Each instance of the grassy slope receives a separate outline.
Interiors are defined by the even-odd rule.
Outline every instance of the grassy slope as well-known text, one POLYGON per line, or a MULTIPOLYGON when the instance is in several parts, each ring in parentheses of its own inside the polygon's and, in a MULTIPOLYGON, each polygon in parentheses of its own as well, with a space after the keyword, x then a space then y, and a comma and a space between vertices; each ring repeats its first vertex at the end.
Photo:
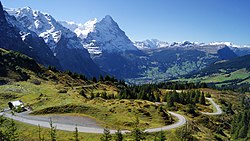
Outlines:
MULTIPOLYGON (((17 82, 10 85, 4 85, 0 87, 1 94, 7 90, 11 88, 11 93, 16 95, 26 103, 29 103, 34 109, 38 111, 47 107, 55 106, 60 105, 67 104, 72 102, 91 107, 98 111, 87 113, 82 113, 83 115, 87 115, 97 119, 107 118, 104 120, 99 120, 101 125, 105 123, 110 127, 117 128, 117 126, 123 127, 124 121, 128 126, 135 119, 135 115, 139 115, 141 122, 141 127, 145 127, 146 123, 150 121, 152 127, 161 125, 160 117, 156 115, 152 115, 152 122, 145 116, 144 117, 142 113, 138 112, 139 107, 145 107, 141 109, 146 110, 152 114, 156 111, 150 102, 137 100, 136 101, 124 100, 104 100, 100 98, 96 98, 92 100, 87 100, 83 98, 79 95, 73 91, 74 88, 66 93, 58 93, 58 90, 56 89, 57 85, 46 84, 36 85, 32 83, 28 82, 17 82), (61 100, 61 103, 53 102, 56 98, 61 100), (46 93, 48 94, 43 94, 43 98, 39 98, 39 93, 46 93), (128 109, 132 109, 132 112, 127 112, 128 109), (114 110, 115 109, 116 113, 110 111, 114 110), (16 89, 16 93, 12 91, 16 89), (104 115, 108 113, 107 117, 104 115), (149 108, 144 108, 149 106, 150 104, 149 108), (54 95, 56 97, 51 97, 54 95), (42 100, 48 98, 44 101, 42 100)), ((194 128, 193 135, 200 140, 205 140, 214 139, 216 124, 215 124, 218 119, 224 117, 224 116, 217 116, 213 117, 209 116, 202 116, 194 117, 185 113, 180 110, 179 113, 185 115, 194 128), (203 122, 204 118, 209 119, 211 123, 207 126, 207 122, 203 122)), ((221 105, 218 99, 224 99, 228 102, 232 102, 235 110, 239 108, 238 106, 240 101, 236 100, 232 101, 232 99, 236 99, 237 96, 234 94, 221 94, 221 92, 209 89, 202 89, 203 91, 211 93, 213 98, 217 103, 221 105)), ((28 138, 31 140, 37 140, 38 136, 38 127, 33 126, 21 123, 18 123, 19 132, 23 138, 28 138)), ((165 133, 169 140, 178 140, 181 129, 174 130, 168 131, 165 133)), ((73 132, 58 131, 58 140, 67 140, 73 136, 73 132)), ((99 140, 100 135, 80 133, 81 140, 99 140)), ((209 112, 212 107, 208 108, 198 104, 198 109, 209 112)), ((48 129, 41 129, 47 139, 49 138, 48 129)), ((147 140, 153 140, 156 133, 147 136, 147 140)), ((185 109, 185 105, 176 105, 181 109, 185 109)), ((229 131, 225 130, 225 134, 229 135, 229 131)), ((221 137, 224 141, 229 137, 221 137)), ((127 139, 131 138, 129 135, 127 139)), ((226 116, 224 118, 230 118, 226 116)))
MULTIPOLYGON (((39 128, 36 126, 31 125, 22 123, 20 122, 16 122, 18 130, 19 131, 17 131, 20 138, 20 140, 31 141, 35 141, 39 140, 39 128)), ((60 141, 67 141, 72 140, 74 136, 74 132, 70 132, 57 130, 56 132, 57 140, 60 141)), ((101 135, 99 134, 81 133, 79 133, 79 139, 82 141, 97 141, 100 139, 101 135)), ((41 132, 42 138, 43 138, 47 141, 51 140, 50 139, 50 137, 49 133, 50 129, 46 128, 41 128, 41 132)))
MULTIPOLYGON (((108 127, 115 128, 131 128, 133 121, 137 116, 140 118, 142 127, 158 127, 164 125, 164 123, 160 115, 155 108, 157 108, 153 103, 145 101, 139 100, 132 101, 128 100, 105 100, 100 98, 96 98, 92 100, 87 99, 83 97, 79 94, 78 86, 72 88, 64 87, 68 90, 67 93, 58 93, 61 88, 60 83, 58 86, 52 82, 46 82, 41 83, 40 85, 36 85, 32 83, 28 82, 13 82, 12 84, 4 85, 0 86, 1 108, 8 106, 6 103, 11 100, 15 100, 13 98, 22 100, 25 104, 31 106, 34 112, 42 114, 48 113, 50 111, 46 108, 54 107, 55 113, 61 113, 60 110, 63 109, 65 110, 65 105, 71 105, 76 106, 68 111, 71 113, 78 113, 89 116, 96 119, 101 125, 105 126, 106 123, 108 127), (86 110, 74 111, 78 106, 87 107, 86 110), (4 98, 7 94, 10 98, 8 99, 4 98)), ((96 91, 99 91, 97 87, 96 91)))
POLYGON ((214 83, 219 85, 224 84, 230 85, 236 82, 236 84, 248 83, 249 85, 250 81, 250 72, 249 74, 250 66, 250 62, 248 61, 250 57, 250 55, 246 55, 246 56, 239 57, 226 61, 221 61, 213 64, 205 68, 198 73, 193 75, 194 76, 188 76, 188 79, 182 79, 180 80, 193 81, 202 81, 208 83, 214 83))
MULTIPOLYGON (((18 130, 18 133, 21 138, 20 138, 21 140, 30 141, 35 141, 39 140, 39 134, 38 127, 36 126, 25 124, 18 122, 16 122, 18 130)), ((56 134, 57 138, 58 141, 68 141, 73 140, 74 134, 74 132, 70 132, 57 130, 56 134)), ((79 140, 82 141, 99 141, 101 136, 103 135, 99 134, 81 133, 79 133, 79 140)), ((179 140, 182 138, 178 137, 178 134, 180 130, 172 129, 174 130, 164 132, 167 137, 167 141, 174 141, 179 140)), ((43 136, 45 140, 48 141, 50 140, 50 136, 49 133, 50 129, 46 128, 41 128, 41 132, 42 138, 43 136)), ((153 141, 155 138, 156 135, 157 137, 159 133, 153 133, 145 135, 147 136, 145 141, 153 141)), ((126 141, 134 141, 134 139, 130 136, 132 135, 123 135, 126 141)), ((116 135, 112 135, 113 140, 114 138, 114 136, 116 135)))
POLYGON ((91 92, 95 94, 105 92, 109 95, 110 94, 118 95, 117 94, 119 90, 115 84, 111 82, 101 82, 95 83, 91 81, 86 81, 78 78, 74 78, 66 73, 62 73, 46 69, 39 65, 31 59, 18 53, 4 50, 0 50, 1 55, 0 59, 4 60, 1 64, 2 68, 0 68, 5 70, 5 74, 0 75, 1 79, 8 79, 6 84, 0 86, 0 108, 7 107, 7 102, 14 100, 22 100, 26 105, 31 107, 35 113, 43 114, 54 113, 75 113, 91 117, 97 120, 97 122, 103 126, 107 126, 113 128, 131 129, 134 119, 138 116, 141 121, 141 125, 140 126, 144 128, 157 127, 165 125, 163 119, 158 111, 156 106, 151 102, 140 100, 135 101, 125 100, 106 100, 99 98, 89 100, 91 92), (19 72, 25 72, 25 82, 20 77, 19 72), (80 91, 84 91, 88 98, 86 98, 80 95, 80 91), (19 71, 15 71, 14 67, 18 67, 19 71))
POLYGON ((202 76, 193 78, 189 78, 185 79, 186 78, 177 79, 181 81, 196 82, 214 83, 218 85, 226 84, 230 85, 233 81, 237 81, 237 84, 248 83, 250 83, 250 74, 248 70, 244 69, 240 69, 232 72, 227 72, 222 70, 220 71, 222 72, 213 74, 206 76, 202 76))
MULTIPOLYGON (((18 81, 21 76, 13 71, 11 66, 19 64, 11 64, 13 65, 4 64, 4 66, 10 67, 7 75, 8 83, 9 84, 0 86, 0 108, 7 107, 6 103, 11 100, 20 99, 27 105, 31 106, 33 110, 44 114, 51 110, 56 112, 53 113, 59 113, 63 110, 66 110, 64 106, 70 105, 74 109, 69 109, 71 114, 84 115, 94 118, 98 121, 99 124, 113 128, 124 128, 131 129, 133 125, 133 121, 137 115, 141 122, 140 127, 144 128, 162 126, 164 123, 154 104, 150 102, 141 100, 104 100, 100 98, 96 98, 92 100, 87 99, 78 94, 83 89, 89 98, 91 93, 104 92, 117 94, 118 89, 114 84, 100 83, 94 83, 90 81, 84 81, 80 79, 74 79, 67 74, 55 72, 41 68, 41 74, 38 74, 24 66, 20 66, 21 70, 26 72, 29 77, 26 81, 18 81), (79 110, 80 107, 86 110, 79 110)), ((222 136, 215 132, 219 125, 221 119, 229 119, 233 117, 227 115, 217 116, 202 116, 194 117, 182 111, 187 107, 184 105, 176 104, 179 110, 178 113, 185 115, 192 127, 192 133, 198 140, 216 140, 215 135, 220 137, 221 139, 226 140, 229 138, 229 130, 222 131, 227 135, 222 136)), ((236 94, 221 94, 221 92, 208 89, 202 90, 204 91, 210 92, 217 103, 221 104, 218 99, 222 99, 233 104, 233 109, 237 111, 239 108, 239 100, 236 94)), ((37 127, 21 123, 18 123, 18 130, 22 138, 30 140, 37 140, 37 127)), ((165 132, 169 140, 180 140, 180 133, 182 129, 176 129, 165 132)), ((82 140, 99 140, 100 135, 80 133, 82 140)), ((68 140, 72 136, 71 132, 58 131, 59 140, 68 140)), ((198 104, 198 110, 207 111, 211 111, 212 106, 206 107, 198 104)), ((147 136, 147 140, 153 140, 156 133, 154 133, 147 136)), ((43 129, 44 134, 47 139, 50 136, 46 132, 50 129, 43 129)), ((127 137, 128 141, 132 137, 127 137)), ((9 52, 4 51, 6 55, 9 52)), ((10 56, 15 57, 13 54, 10 56)), ((32 64, 36 66, 38 64, 32 64)))
MULTIPOLYGON (((197 117, 193 117, 185 113, 185 112, 180 111, 177 113, 183 114, 188 119, 189 125, 192 129, 192 132, 193 136, 199 140, 216 140, 215 135, 218 139, 218 137, 223 140, 228 140, 230 134, 229 130, 223 130, 225 136, 219 135, 221 134, 216 133, 216 129, 221 126, 219 121, 223 120, 227 121, 229 119, 233 117, 229 115, 213 116, 202 115, 197 117)), ((238 97, 237 93, 223 93, 220 91, 208 89, 202 89, 202 91, 208 92, 212 94, 212 98, 216 101, 215 102, 222 106, 223 110, 225 110, 225 105, 221 104, 219 99, 222 99, 233 104, 233 111, 237 111, 241 108, 239 102, 240 104, 240 97, 238 97)), ((18 123, 19 131, 19 133, 23 135, 21 137, 32 140, 37 140, 38 136, 38 127, 21 123, 18 123)), ((180 129, 176 129, 169 131, 164 132, 167 137, 168 140, 171 141, 180 140, 180 134, 182 130, 182 128, 178 128, 180 129)), ((91 140, 93 141, 97 141, 99 140, 101 135, 79 133, 80 138, 85 141, 91 140)), ((73 137, 73 132, 58 131, 57 134, 58 140, 68 140, 73 137)), ((49 129, 42 128, 42 132, 48 140, 49 138, 49 129)), ((147 135, 147 141, 150 141, 154 140, 154 136, 158 134, 157 133, 154 133, 147 135)), ((130 135, 124 135, 126 136, 126 140, 132 140, 130 135)), ((185 107, 184 105, 183 108, 185 107)))

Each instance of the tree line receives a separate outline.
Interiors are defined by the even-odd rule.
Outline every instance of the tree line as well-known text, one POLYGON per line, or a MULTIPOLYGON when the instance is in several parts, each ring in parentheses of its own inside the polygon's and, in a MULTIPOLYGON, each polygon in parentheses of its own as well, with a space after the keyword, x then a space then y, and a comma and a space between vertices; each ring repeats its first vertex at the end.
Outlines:
POLYGON ((246 97, 243 97, 242 99, 241 106, 243 110, 234 116, 234 117, 231 124, 231 133, 232 139, 242 139, 249 140, 250 138, 250 108, 250 98, 246 97))

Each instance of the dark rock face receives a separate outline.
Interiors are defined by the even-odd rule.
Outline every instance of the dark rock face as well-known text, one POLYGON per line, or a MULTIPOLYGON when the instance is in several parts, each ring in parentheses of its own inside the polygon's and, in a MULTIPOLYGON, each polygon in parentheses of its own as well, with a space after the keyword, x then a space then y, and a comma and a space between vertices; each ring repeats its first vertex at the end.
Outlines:
POLYGON ((144 61, 138 58, 141 56, 137 56, 134 52, 129 52, 122 54, 117 53, 113 53, 103 52, 102 55, 95 57, 93 57, 93 59, 98 65, 99 63, 100 68, 106 72, 120 79, 130 78, 134 78, 139 76, 139 73, 143 70, 139 69, 140 63, 141 63, 144 61))
POLYGON ((62 70, 62 68, 57 58, 55 57, 54 57, 53 53, 50 49, 45 43, 43 39, 39 37, 35 34, 30 34, 26 36, 25 40, 23 40, 26 44, 32 47, 33 47, 32 50, 36 55, 37 59, 36 58, 37 62, 38 62, 46 66, 53 66, 60 70, 62 70))
POLYGON ((23 42, 18 32, 18 30, 11 25, 7 23, 3 9, 1 4, 0 6, 0 36, 0 47, 5 49, 18 51, 27 55, 31 57, 34 57, 32 52, 30 48, 23 42))
POLYGON ((56 55, 56 56, 60 61, 61 67, 62 65, 63 70, 70 70, 70 71, 78 73, 83 74, 90 77, 93 76, 98 76, 101 74, 105 74, 99 68, 93 61, 90 57, 90 56, 86 49, 74 48, 69 48, 66 46, 65 45, 69 42, 67 38, 64 38, 62 35, 62 37, 58 43, 56 48, 55 48, 54 52, 56 55))
POLYGON ((225 60, 229 60, 234 58, 238 56, 228 47, 226 45, 225 47, 219 50, 218 49, 218 54, 220 58, 220 59, 225 60))
POLYGON ((6 22, 5 15, 4 14, 3 7, 0 0, 0 22, 2 23, 6 22))

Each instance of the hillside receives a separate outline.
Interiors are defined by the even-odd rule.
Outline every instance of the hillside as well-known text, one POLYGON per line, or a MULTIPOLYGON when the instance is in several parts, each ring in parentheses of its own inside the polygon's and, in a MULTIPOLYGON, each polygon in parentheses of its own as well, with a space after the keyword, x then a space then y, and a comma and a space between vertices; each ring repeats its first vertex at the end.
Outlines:
POLYGON ((250 63, 248 60, 250 59, 250 55, 246 55, 229 60, 221 61, 215 63, 207 67, 196 73, 192 73, 188 75, 183 79, 178 79, 183 81, 204 82, 209 83, 219 87, 220 88, 230 89, 235 91, 239 90, 243 92, 248 91, 249 91, 250 81, 250 63))
MULTIPOLYGON (((217 139, 226 140, 230 138, 230 129, 227 124, 231 121, 233 116, 228 111, 228 105, 233 104, 233 110, 239 111, 240 98, 236 98, 236 94, 223 94, 219 91, 208 89, 199 89, 190 85, 186 84, 185 88, 191 88, 177 92, 165 88, 174 89, 172 84, 167 87, 163 85, 138 85, 128 86, 123 81, 119 81, 112 77, 100 77, 99 80, 94 79, 88 79, 84 76, 69 72, 61 72, 51 67, 48 69, 39 65, 32 59, 22 54, 1 49, 0 63, 1 73, 0 78, 2 82, 0 86, 0 108, 6 108, 9 101, 18 100, 22 100, 26 106, 31 108, 33 117, 41 118, 50 116, 65 117, 73 116, 74 118, 81 117, 87 117, 96 122, 97 126, 106 127, 113 129, 127 129, 132 130, 135 126, 135 119, 138 118, 139 122, 138 126, 140 130, 148 128, 160 127, 171 124, 177 119, 169 115, 167 111, 174 111, 183 115, 188 121, 188 131, 186 128, 174 129, 163 133, 169 136, 169 140, 178 140, 182 138, 203 140, 210 139, 217 139), (209 95, 218 103, 222 105, 222 109, 228 114, 223 115, 224 121, 220 121, 220 116, 212 117, 208 115, 203 115, 202 112, 213 112, 213 107, 209 101, 205 101, 204 94, 209 95), (229 97, 237 100, 230 103, 229 97), (180 135, 181 132, 188 132, 188 135, 180 135), (217 131, 218 126, 224 129, 217 131), (159 102, 163 102, 163 105, 159 105, 159 102), (210 134, 214 134, 211 138, 210 134)), ((21 123, 17 123, 18 127, 18 131, 20 138, 26 138, 36 140, 38 139, 34 132, 38 130, 33 126, 21 123)), ((82 139, 93 140, 92 134, 79 133, 82 139)), ((149 141, 159 134, 156 133, 148 133, 144 135, 149 141)), ((70 133, 59 131, 65 138, 57 137, 61 140, 68 140, 70 133)), ((132 134, 124 135, 127 139, 133 139, 132 134)), ((99 134, 93 139, 98 141, 99 134)), ((44 134, 47 129, 43 129, 44 134)), ((46 135, 46 139, 50 138, 46 135)))
POLYGON ((217 62, 213 64, 202 70, 201 71, 202 74, 200 75, 204 74, 208 74, 217 73, 221 72, 221 70, 225 70, 226 72, 230 72, 245 68, 245 69, 249 70, 250 68, 250 62, 248 60, 250 59, 250 55, 245 55, 247 56, 243 56, 232 59, 227 61, 223 61, 217 62))
POLYGON ((28 72, 36 72, 38 75, 41 71, 42 73, 42 68, 32 59, 20 53, 12 51, 8 51, 1 48, 0 49, 0 77, 2 81, 1 84, 2 84, 6 83, 12 79, 14 79, 14 81, 25 81, 30 78, 29 77, 27 73, 28 72))
POLYGON ((97 82, 95 78, 87 80, 85 76, 72 73, 68 71, 66 72, 60 72, 53 68, 46 69, 45 67, 39 65, 32 59, 26 56, 16 52, 1 49, 0 64, 1 73, 0 76, 1 83, 0 88, 0 100, 1 98, 0 107, 2 108, 6 107, 8 102, 15 99, 18 100, 22 100, 25 104, 33 109, 33 114, 61 114, 86 115, 96 120, 98 124, 112 128, 116 128, 131 129, 131 123, 135 118, 137 114, 141 119, 141 127, 157 127, 165 124, 160 113, 156 111, 154 103, 146 100, 137 100, 133 101, 127 100, 118 100, 118 95, 121 90, 127 87, 123 81, 119 81, 112 77, 107 76, 99 79, 97 82), (117 124, 113 124, 115 121, 117 124), (144 116, 149 115, 151 116, 144 116))

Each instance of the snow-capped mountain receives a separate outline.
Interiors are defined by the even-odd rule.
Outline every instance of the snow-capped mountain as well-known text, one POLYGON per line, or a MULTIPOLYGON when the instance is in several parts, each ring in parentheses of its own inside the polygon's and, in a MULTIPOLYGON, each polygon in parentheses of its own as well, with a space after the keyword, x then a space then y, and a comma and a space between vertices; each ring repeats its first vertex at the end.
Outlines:
POLYGON ((125 32, 120 29, 117 23, 113 20, 111 16, 107 15, 101 21, 96 23, 93 32, 90 32, 87 37, 84 41, 86 44, 84 45, 88 48, 93 47, 98 47, 101 49, 99 50, 110 52, 122 52, 130 50, 137 50, 137 49, 133 44, 131 40, 126 36, 125 32))
POLYGON ((212 42, 207 45, 223 46, 226 46, 236 48, 250 48, 250 45, 238 45, 231 42, 212 42))
MULTIPOLYGON (((9 14, 14 16, 17 19, 21 26, 35 33, 40 37, 42 37, 45 42, 53 52, 54 56, 58 59, 63 70, 70 70, 73 72, 84 74, 88 76, 94 76, 92 75, 98 76, 101 72, 97 65, 93 61, 90 56, 87 50, 82 46, 81 41, 74 32, 63 26, 58 22, 49 14, 40 12, 41 11, 34 10, 29 7, 23 7, 25 8, 11 9, 5 9, 9 14)), ((25 38, 26 34, 22 37, 25 38)), ((23 32, 27 32, 24 29, 23 32)))
POLYGON ((82 46, 74 41, 76 36, 73 32, 71 32, 60 24, 50 15, 49 14, 40 12, 41 11, 34 10, 29 7, 23 7, 25 8, 11 9, 5 9, 9 14, 15 16, 20 23, 25 27, 34 32, 40 37, 42 37, 46 43, 53 51, 55 49, 62 36, 63 36, 69 39, 70 44, 66 44, 68 48, 82 48, 82 46))
POLYGON ((230 42, 218 42, 202 43, 186 41, 180 42, 176 42, 170 43, 163 41, 162 41, 155 39, 150 39, 152 40, 139 41, 135 41, 134 44, 138 49, 142 50, 146 50, 155 49, 164 48, 187 47, 195 48, 199 50, 205 50, 208 48, 212 48, 217 51, 218 50, 225 47, 226 46, 232 49, 247 50, 245 49, 250 48, 250 45, 237 45, 230 42))
POLYGON ((94 31, 95 24, 97 23, 97 19, 96 18, 91 20, 90 20, 83 24, 79 23, 64 21, 60 21, 61 24, 77 34, 78 37, 82 39, 86 38, 88 34, 89 33, 94 31))
POLYGON ((36 55, 34 55, 30 47, 24 43, 22 39, 18 29, 14 27, 6 20, 6 16, 2 6, 1 1, 0 2, 0 36, 0 47, 6 49, 11 50, 18 51, 31 57, 36 57, 36 55))
POLYGON ((137 76, 138 71, 140 71, 138 67, 139 67, 138 62, 139 58, 138 54, 142 53, 133 43, 126 35, 124 31, 121 30, 117 23, 113 20, 111 16, 107 15, 102 20, 98 21, 96 19, 88 21, 84 24, 76 24, 72 22, 61 22, 64 26, 71 30, 75 32, 82 41, 83 46, 87 49, 91 55, 94 62, 98 64, 102 70, 119 78, 123 78, 137 76))
POLYGON ((135 41, 134 44, 138 49, 143 50, 154 49, 165 48, 182 47, 192 47, 202 45, 202 44, 195 42, 185 41, 181 42, 177 42, 169 43, 165 41, 161 41, 156 39, 150 39, 152 40, 139 41, 135 41))
POLYGON ((84 24, 76 24, 72 22, 61 22, 64 26, 73 31, 78 35, 78 37, 82 39, 83 46, 88 50, 90 54, 100 54, 104 51, 109 52, 123 52, 129 50, 138 50, 134 45, 132 41, 126 36, 125 32, 121 30, 117 23, 113 20, 111 16, 107 15, 102 20, 98 22, 96 19, 92 20, 89 21, 84 24))
POLYGON ((193 47, 198 45, 200 44, 196 42, 184 41, 182 42, 174 42, 169 45, 172 47, 193 47))
POLYGON ((143 41, 139 42, 141 41, 135 41, 134 44, 138 49, 142 50, 149 49, 153 49, 162 48, 169 47, 169 43, 167 42, 162 41, 155 39, 150 39, 152 40, 147 40, 143 41))
POLYGON ((22 53, 30 57, 31 57, 39 63, 44 65, 47 66, 54 66, 58 68, 59 69, 61 69, 61 67, 58 60, 54 57, 52 52, 48 46, 45 43, 42 38, 40 38, 33 32, 24 27, 23 28, 19 22, 18 22, 14 16, 10 16, 7 12, 3 11, 2 6, 1 4, 0 13, 1 11, 1 17, 0 15, 1 21, 1 26, 0 24, 1 30, 0 47, 5 49, 17 51, 22 53))

